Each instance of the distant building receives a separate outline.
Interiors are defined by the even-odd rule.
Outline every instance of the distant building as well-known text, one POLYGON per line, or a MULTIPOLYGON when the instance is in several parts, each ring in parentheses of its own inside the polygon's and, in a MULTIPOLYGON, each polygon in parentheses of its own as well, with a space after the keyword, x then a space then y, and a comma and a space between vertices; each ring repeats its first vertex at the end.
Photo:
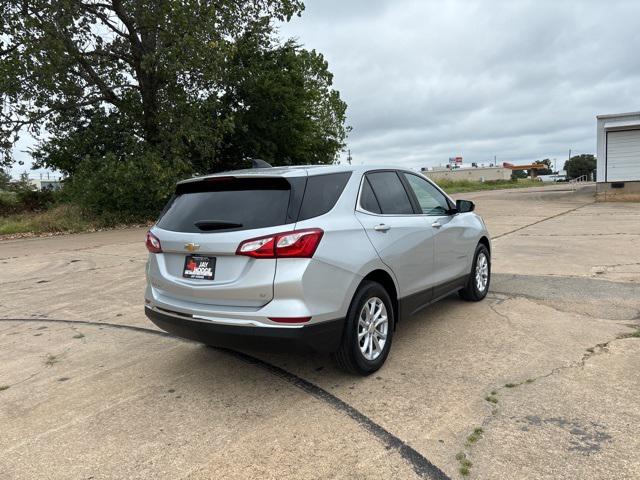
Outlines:
POLYGON ((43 190, 60 190, 62 187, 62 180, 59 178, 48 177, 50 178, 29 178, 29 183, 34 186, 35 186, 36 190, 42 191, 43 190))
POLYGON ((512 170, 499 166, 485 167, 458 168, 449 168, 435 167, 431 169, 422 168, 420 173, 435 181, 446 179, 456 181, 466 180, 483 182, 486 181, 507 180, 511 179, 512 170))
POLYGON ((632 113, 610 114, 597 116, 597 189, 598 197, 604 198, 608 196, 625 197, 633 200, 640 199, 640 112, 630 112, 632 113))

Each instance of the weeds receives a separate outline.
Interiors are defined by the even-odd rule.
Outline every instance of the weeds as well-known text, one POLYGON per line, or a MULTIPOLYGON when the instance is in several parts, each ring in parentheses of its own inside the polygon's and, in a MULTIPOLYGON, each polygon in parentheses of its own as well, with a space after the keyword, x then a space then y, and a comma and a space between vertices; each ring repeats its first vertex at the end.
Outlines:
POLYGON ((47 357, 44 362, 46 366, 52 366, 57 363, 59 362, 59 357, 55 355, 49 354, 48 353, 47 357))
POLYGON ((635 331, 627 334, 623 334, 617 337, 620 339, 631 338, 640 338, 640 328, 637 328, 635 331))
POLYGON ((467 438, 467 445, 471 445, 477 443, 477 442, 481 437, 483 433, 483 429, 481 428, 476 428, 467 438))

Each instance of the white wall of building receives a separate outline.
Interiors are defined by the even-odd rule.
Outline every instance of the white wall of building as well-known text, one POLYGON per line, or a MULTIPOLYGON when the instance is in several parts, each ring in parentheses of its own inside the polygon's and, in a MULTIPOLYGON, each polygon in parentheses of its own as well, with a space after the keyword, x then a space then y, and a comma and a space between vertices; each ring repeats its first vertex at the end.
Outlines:
POLYGON ((507 180, 511 178, 512 170, 501 167, 473 167, 471 168, 445 169, 423 170, 422 174, 435 181, 443 179, 447 179, 455 181, 467 180, 472 181, 484 181, 507 180))

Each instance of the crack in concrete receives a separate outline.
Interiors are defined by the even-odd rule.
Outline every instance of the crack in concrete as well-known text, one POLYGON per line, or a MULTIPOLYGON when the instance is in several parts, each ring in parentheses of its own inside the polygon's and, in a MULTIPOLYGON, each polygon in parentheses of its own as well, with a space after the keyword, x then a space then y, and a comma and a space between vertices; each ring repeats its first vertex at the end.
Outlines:
POLYGON ((568 210, 559 213, 542 219, 532 223, 522 226, 510 231, 501 234, 496 236, 492 236, 492 242, 499 239, 517 232, 532 226, 537 225, 546 221, 551 220, 570 213, 580 209, 588 205, 591 205, 595 202, 589 202, 568 210))
MULTIPOLYGON (((621 334, 605 342, 598 343, 591 347, 587 348, 581 359, 554 368, 548 372, 516 383, 508 383, 492 389, 490 394, 484 397, 484 406, 489 410, 482 421, 480 430, 484 432, 495 418, 498 412, 498 394, 506 389, 510 390, 545 379, 564 371, 576 368, 584 368, 588 360, 595 356, 608 353, 610 344, 615 341, 630 338, 640 338, 640 328, 635 324, 636 332, 628 334, 621 334)), ((611 436, 603 431, 597 431, 592 435, 574 422, 569 433, 579 438, 572 441, 569 450, 585 454, 589 454, 600 449, 601 443, 611 440, 611 436)), ((514 324, 509 315, 498 311, 496 307, 507 300, 516 299, 518 296, 500 294, 502 297, 495 296, 496 301, 488 305, 494 313, 512 325, 514 324)), ((460 453, 466 459, 470 458, 474 447, 484 436, 480 435, 475 442, 466 442, 460 453)), ((562 425, 556 422, 559 426, 563 426, 569 422, 560 418, 562 425)), ((547 419, 552 423, 557 419, 547 419)), ((624 325, 631 328, 629 325, 624 325)), ((558 309, 553 310, 562 311, 558 309)))

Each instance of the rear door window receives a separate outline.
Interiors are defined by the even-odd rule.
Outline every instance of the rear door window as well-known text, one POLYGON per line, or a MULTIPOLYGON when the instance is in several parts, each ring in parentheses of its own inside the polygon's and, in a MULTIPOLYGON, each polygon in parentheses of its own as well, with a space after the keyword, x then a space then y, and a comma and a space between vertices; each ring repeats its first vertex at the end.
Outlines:
POLYGON ((343 191, 351 175, 351 172, 309 176, 307 180, 304 196, 298 220, 304 220, 322 215, 330 211, 335 205, 343 191))
POLYGON ((159 227, 170 231, 201 233, 221 231, 232 231, 252 229, 283 225, 292 221, 288 215, 288 210, 292 185, 284 178, 213 177, 208 179, 180 184, 176 187, 176 194, 157 223, 159 227))
POLYGON ((382 214, 414 214, 413 208, 402 182, 395 171, 383 171, 379 172, 367 173, 366 178, 368 179, 379 204, 382 214))

